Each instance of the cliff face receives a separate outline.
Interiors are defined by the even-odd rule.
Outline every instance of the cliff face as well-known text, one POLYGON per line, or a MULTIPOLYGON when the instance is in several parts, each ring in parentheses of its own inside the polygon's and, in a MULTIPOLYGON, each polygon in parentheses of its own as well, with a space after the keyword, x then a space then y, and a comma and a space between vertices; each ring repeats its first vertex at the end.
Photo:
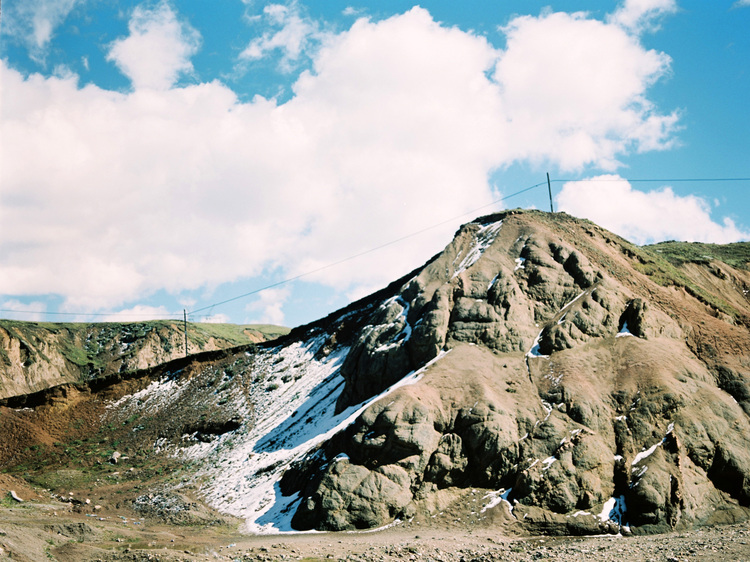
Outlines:
MULTIPOLYGON (((472 520, 549 533, 654 532, 747 518, 750 501, 750 303, 749 244, 729 246, 702 249, 698 260, 678 244, 639 248, 590 223, 559 214, 512 211, 479 219, 462 227, 445 251, 411 274, 369 297, 266 346, 183 368, 154 372, 153 382, 108 389, 107 395, 87 398, 99 404, 97 423, 123 429, 117 438, 136 450, 157 450, 191 461, 205 498, 218 509, 247 519, 249 530, 346 529, 378 527, 403 517, 429 519, 459 508, 472 520), (473 490, 485 490, 478 503, 473 490)), ((43 409, 12 414, 28 421, 47 419, 43 409)))
MULTIPOLYGON (((0 320, 0 399, 27 394, 64 383, 81 382, 115 373, 148 368, 185 355, 185 341, 182 323, 163 321, 135 323, 69 324, 36 323, 0 320)), ((268 326, 265 332, 253 327, 235 327, 188 324, 188 352, 194 353, 265 341, 272 335, 282 335, 288 331, 282 328, 275 331, 268 326)))

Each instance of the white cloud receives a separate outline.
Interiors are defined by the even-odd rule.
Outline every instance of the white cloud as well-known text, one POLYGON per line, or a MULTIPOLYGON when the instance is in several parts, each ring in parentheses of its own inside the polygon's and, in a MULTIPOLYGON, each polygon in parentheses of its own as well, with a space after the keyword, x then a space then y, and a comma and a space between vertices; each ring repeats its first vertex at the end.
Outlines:
POLYGON ((258 294, 257 300, 249 304, 245 307, 245 311, 252 314, 251 320, 247 323, 262 324, 284 325, 285 317, 283 310, 284 304, 291 294, 289 287, 266 289, 258 294))
POLYGON ((162 2, 152 10, 139 6, 134 9, 129 24, 130 36, 113 42, 106 59, 113 61, 130 80, 136 89, 148 88, 163 90, 170 88, 182 74, 192 72, 193 68, 190 57, 196 53, 200 43, 200 35, 189 24, 179 21, 169 4, 162 2))
MULTIPOLYGON (((290 100, 282 104, 260 97, 242 103, 231 89, 217 81, 176 88, 176 76, 191 69, 189 55, 196 50, 196 35, 165 3, 152 10, 135 9, 128 37, 114 43, 109 56, 132 78, 135 89, 127 93, 108 91, 93 85, 79 86, 75 75, 25 77, 0 60, 2 99, 0 158, 3 184, 0 294, 64 294, 68 308, 112 308, 162 289, 173 294, 246 278, 278 268, 283 276, 302 274, 490 203, 497 196, 488 185, 488 174, 498 168, 522 161, 548 162, 565 169, 615 166, 618 155, 669 146, 676 116, 661 116, 646 98, 646 90, 668 69, 668 56, 645 49, 620 27, 576 15, 546 13, 538 18, 522 17, 509 23, 507 49, 497 51, 484 37, 440 25, 421 7, 383 21, 357 20, 348 31, 329 35, 314 54, 312 70, 299 75, 290 100)), ((462 219, 308 277, 354 295, 360 287, 379 286, 411 270, 444 246, 462 219)), ((283 319, 271 306, 265 316, 283 319)))
POLYGON ((587 218, 637 244, 643 244, 669 240, 722 243, 727 243, 750 239, 750 232, 743 232, 728 218, 723 219, 721 224, 714 222, 710 214, 710 204, 703 199, 692 195, 686 196, 676 195, 669 185, 650 191, 635 190, 627 180, 615 175, 606 175, 593 178, 589 181, 566 183, 556 198, 558 210, 580 217, 587 218))
POLYGON ((15 299, 10 299, 0 303, 2 318, 25 321, 33 321, 38 322, 44 320, 45 314, 47 307, 45 303, 37 301, 28 303, 24 303, 15 299))
POLYGON ((507 126, 514 141, 505 155, 515 159, 552 160, 563 169, 574 170, 590 164, 613 171, 619 164, 617 157, 632 150, 651 150, 669 147, 678 117, 676 113, 661 116, 646 97, 646 89, 668 71, 671 60, 666 54, 644 49, 637 39, 618 26, 587 18, 584 14, 548 13, 539 17, 523 16, 512 21, 504 30, 507 35, 507 48, 500 58, 496 72, 503 92, 504 110, 509 119, 507 126))
POLYGON ((750 0, 738 0, 731 6, 734 8, 746 7, 750 7, 750 0))
POLYGON ((102 322, 143 322, 151 320, 166 319, 172 319, 177 317, 163 306, 136 305, 136 306, 113 313, 100 319, 102 322))
POLYGON ((654 31, 658 29, 660 20, 665 16, 674 13, 678 11, 676 0, 624 0, 620 7, 608 18, 611 22, 621 26, 625 29, 636 34, 640 34, 646 31, 654 31))
POLYGON ((32 58, 43 59, 44 52, 53 36, 55 29, 61 25, 76 5, 82 4, 84 0, 25 0, 3 4, 2 23, 3 32, 24 42, 29 49, 32 58))
POLYGON ((277 30, 269 31, 261 36, 252 40, 239 56, 240 60, 253 60, 262 58, 272 51, 279 50, 282 54, 281 68, 290 72, 293 62, 298 60, 312 39, 320 38, 317 24, 301 15, 299 8, 295 2, 287 6, 276 4, 267 5, 263 11, 266 23, 277 30))

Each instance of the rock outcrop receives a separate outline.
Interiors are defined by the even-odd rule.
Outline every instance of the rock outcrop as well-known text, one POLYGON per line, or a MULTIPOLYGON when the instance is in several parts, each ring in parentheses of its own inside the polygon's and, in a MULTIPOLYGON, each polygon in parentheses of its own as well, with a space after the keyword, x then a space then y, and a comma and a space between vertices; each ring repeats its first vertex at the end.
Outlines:
MULTIPOLYGON (((676 278, 665 287, 632 267, 650 259, 647 253, 593 226, 562 215, 507 214, 483 218, 462 228, 444 253, 407 281, 367 319, 341 369, 347 385, 339 397, 338 410, 371 397, 447 349, 450 354, 434 365, 420 382, 371 405, 341 436, 328 442, 316 466, 306 466, 308 476, 293 523, 297 528, 345 529, 383 526, 397 517, 412 517, 435 491, 449 487, 507 489, 510 504, 532 506, 566 517, 587 512, 601 532, 612 518, 639 531, 658 531, 746 516, 750 477, 750 427, 747 413, 750 337, 746 328, 695 297, 696 287, 680 287, 676 278), (690 343, 699 330, 703 344, 709 324, 714 332, 713 354, 703 353, 690 343), (624 513, 599 515, 613 499, 624 513)), ((731 270, 735 290, 749 279, 746 270, 731 270)), ((739 317, 744 310, 728 311, 739 317)))
MULTIPOLYGON (((466 511, 478 521, 499 521, 522 530, 555 534, 616 532, 649 533, 745 519, 750 513, 750 275, 746 262, 681 262, 665 259, 670 247, 640 248, 588 222, 561 214, 509 211, 464 224, 444 251, 417 270, 367 298, 257 350, 158 376, 150 387, 109 389, 112 404, 101 422, 126 428, 137 419, 150 420, 120 436, 132 449, 161 451, 193 462, 206 499, 223 512, 246 518, 250 529, 362 529, 386 525, 399 518, 432 518, 476 488, 486 491, 486 504, 466 511)), ((746 246, 736 246, 738 255, 748 255, 746 246)))

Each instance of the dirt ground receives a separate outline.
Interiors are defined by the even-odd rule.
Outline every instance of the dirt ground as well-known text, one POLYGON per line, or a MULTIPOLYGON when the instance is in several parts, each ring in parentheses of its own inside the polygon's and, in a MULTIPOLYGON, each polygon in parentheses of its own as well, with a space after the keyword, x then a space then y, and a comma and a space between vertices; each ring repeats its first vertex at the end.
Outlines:
POLYGON ((380 531, 331 533, 305 533, 266 535, 245 535, 239 532, 240 521, 227 519, 209 524, 185 524, 173 525, 126 510, 104 510, 81 499, 79 504, 57 501, 24 485, 21 480, 2 474, 0 481, 4 490, 12 485, 20 503, 4 492, 0 509, 0 558, 27 561, 56 560, 61 562, 132 561, 150 560, 167 562, 208 560, 249 561, 301 560, 311 562, 322 560, 342 560, 366 562, 405 560, 428 560, 449 562, 545 560, 606 561, 642 560, 647 561, 750 561, 750 523, 702 528, 696 531, 648 536, 548 537, 512 537, 503 532, 502 521, 490 526, 457 525, 439 521, 426 525, 415 521, 402 523, 380 531))

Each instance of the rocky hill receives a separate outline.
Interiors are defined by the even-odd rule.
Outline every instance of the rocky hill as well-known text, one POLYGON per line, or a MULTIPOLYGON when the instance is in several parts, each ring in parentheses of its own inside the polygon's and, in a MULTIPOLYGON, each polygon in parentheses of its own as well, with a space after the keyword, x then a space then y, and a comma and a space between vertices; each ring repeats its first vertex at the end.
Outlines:
POLYGON ((0 434, 15 435, 0 464, 50 488, 74 486, 50 468, 81 461, 89 470, 76 473, 77 485, 97 485, 115 448, 129 458, 131 489, 133 508, 153 515, 163 507, 155 498, 193 493, 222 513, 242 518, 248 531, 365 529, 401 521, 492 526, 508 533, 597 534, 604 532, 647 533, 746 520, 750 508, 750 244, 717 246, 670 243, 640 248, 589 222, 558 213, 511 211, 480 218, 463 226, 443 252, 418 269, 374 294, 271 343, 173 362, 98 386, 50 389, 27 404, 6 401, 0 409, 0 434), (160 478, 152 467, 171 467, 160 478))
MULTIPOLYGON (((128 323, 43 323, 0 320, 0 399, 35 392, 64 383, 80 382, 116 373, 148 368, 186 355, 183 323, 174 321, 159 321, 128 323)), ((198 324, 188 323, 188 354, 262 342, 288 333, 288 328, 260 325, 237 326, 225 324, 198 324)))

